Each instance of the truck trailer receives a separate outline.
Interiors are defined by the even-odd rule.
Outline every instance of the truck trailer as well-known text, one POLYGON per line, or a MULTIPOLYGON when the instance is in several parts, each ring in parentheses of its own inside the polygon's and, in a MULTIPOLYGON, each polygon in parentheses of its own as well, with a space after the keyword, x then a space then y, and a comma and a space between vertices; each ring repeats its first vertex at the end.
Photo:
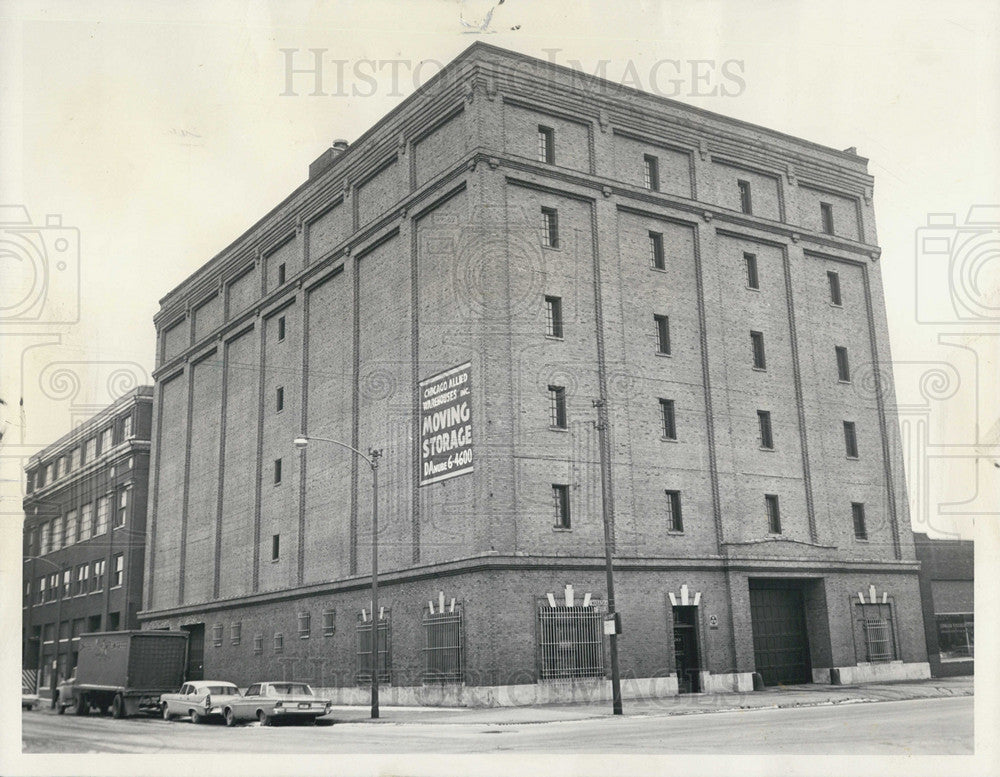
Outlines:
POLYGON ((56 704, 59 715, 72 706, 77 715, 87 715, 94 706, 104 714, 110 709, 115 718, 122 718, 142 712, 158 712, 161 694, 176 690, 184 681, 187 659, 187 634, 183 631, 123 631, 86 633, 80 636, 76 674, 58 686, 56 704))

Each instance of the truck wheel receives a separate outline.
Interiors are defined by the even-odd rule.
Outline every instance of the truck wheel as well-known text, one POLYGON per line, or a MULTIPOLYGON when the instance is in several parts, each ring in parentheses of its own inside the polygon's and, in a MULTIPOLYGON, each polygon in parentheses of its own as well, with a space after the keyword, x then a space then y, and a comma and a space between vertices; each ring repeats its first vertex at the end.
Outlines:
POLYGON ((62 716, 65 712, 65 707, 62 703, 57 701, 56 710, 57 708, 57 714, 62 716))
POLYGON ((87 715, 89 712, 89 703, 83 695, 78 695, 75 700, 75 706, 74 711, 76 715, 81 716, 87 715))
POLYGON ((225 725, 228 727, 234 727, 236 724, 236 718, 234 713, 231 708, 226 708, 224 711, 224 715, 225 725))
POLYGON ((271 726, 273 723, 273 718, 262 710, 258 710, 258 720, 262 726, 271 726))
POLYGON ((169 711, 169 706, 165 702, 161 704, 162 708, 162 716, 165 721, 172 721, 174 716, 169 711))
POLYGON ((114 718, 121 719, 125 717, 125 705, 124 700, 121 694, 116 694, 112 703, 112 713, 114 718))
POLYGON ((205 719, 203 715, 195 710, 191 710, 190 713, 191 722, 195 724, 201 724, 205 719))

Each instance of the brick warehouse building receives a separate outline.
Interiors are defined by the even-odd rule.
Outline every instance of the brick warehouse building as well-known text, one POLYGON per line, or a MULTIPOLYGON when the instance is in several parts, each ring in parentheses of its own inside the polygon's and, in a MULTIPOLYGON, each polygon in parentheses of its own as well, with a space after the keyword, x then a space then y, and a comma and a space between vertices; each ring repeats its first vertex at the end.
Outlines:
POLYGON ((190 630, 195 665, 241 684, 277 675, 310 681, 344 700, 364 698, 371 665, 371 472, 350 452, 318 441, 298 451, 292 441, 302 434, 382 450, 379 505, 380 669, 396 701, 479 703, 563 698, 566 693, 606 693, 607 647, 600 624, 605 609, 601 461, 612 520, 618 610, 625 626, 619 645, 625 694, 751 689, 754 671, 768 684, 928 677, 918 582, 888 371, 890 359, 867 160, 477 42, 350 146, 340 141, 311 164, 307 182, 164 299, 157 317, 158 349, 144 627, 190 630), (602 450, 595 425, 598 399, 606 402, 608 443, 602 450))
POLYGON ((78 635, 91 631, 139 628, 138 614, 142 599, 153 386, 138 386, 52 444, 30 458, 26 469, 27 479, 24 503, 22 619, 22 670, 37 678, 40 692, 49 693, 58 677, 69 677, 75 668, 78 635))

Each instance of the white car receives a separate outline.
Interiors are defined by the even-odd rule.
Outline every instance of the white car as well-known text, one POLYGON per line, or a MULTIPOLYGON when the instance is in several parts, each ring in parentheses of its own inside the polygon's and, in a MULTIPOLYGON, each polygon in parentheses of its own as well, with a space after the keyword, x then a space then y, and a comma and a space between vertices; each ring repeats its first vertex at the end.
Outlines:
POLYGON ((313 723, 316 719, 330 713, 332 701, 316 697, 309 685, 305 683, 281 681, 250 684, 242 698, 230 700, 224 704, 223 715, 227 726, 232 726, 239 722, 258 720, 264 727, 276 722, 298 720, 313 723))
POLYGON ((231 702, 241 697, 240 691, 234 683, 210 680, 187 682, 180 689, 178 693, 162 694, 160 698, 160 705, 163 718, 168 721, 177 716, 190 716, 192 723, 199 723, 211 716, 223 716, 225 710, 231 702))

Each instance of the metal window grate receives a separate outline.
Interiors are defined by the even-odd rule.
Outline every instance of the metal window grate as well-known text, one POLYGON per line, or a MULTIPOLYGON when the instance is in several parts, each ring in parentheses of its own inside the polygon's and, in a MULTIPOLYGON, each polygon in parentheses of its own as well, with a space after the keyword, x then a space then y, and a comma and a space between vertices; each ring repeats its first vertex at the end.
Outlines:
POLYGON ((566 387, 550 385, 548 386, 550 410, 550 427, 562 429, 567 428, 566 395, 566 387))
POLYGON ((423 651, 424 663, 423 682, 461 682, 463 678, 462 627, 462 611, 458 605, 454 612, 435 613, 425 612, 424 619, 425 646, 423 651))
POLYGON ((604 677, 605 665, 603 631, 603 609, 601 605, 579 606, 550 606, 546 603, 538 606, 539 642, 541 660, 540 679, 547 680, 592 677, 604 677))
MULTIPOLYGON (((371 621, 357 623, 357 662, 356 683, 371 683, 372 661, 372 654, 371 621)), ((391 682, 390 655, 391 633, 388 618, 388 611, 379 622, 378 633, 378 675, 380 683, 387 683, 391 682)))
POLYGON ((870 662, 885 662, 894 660, 896 656, 891 604, 871 604, 859 605, 861 612, 860 618, 865 642, 866 654, 866 660, 870 662))

